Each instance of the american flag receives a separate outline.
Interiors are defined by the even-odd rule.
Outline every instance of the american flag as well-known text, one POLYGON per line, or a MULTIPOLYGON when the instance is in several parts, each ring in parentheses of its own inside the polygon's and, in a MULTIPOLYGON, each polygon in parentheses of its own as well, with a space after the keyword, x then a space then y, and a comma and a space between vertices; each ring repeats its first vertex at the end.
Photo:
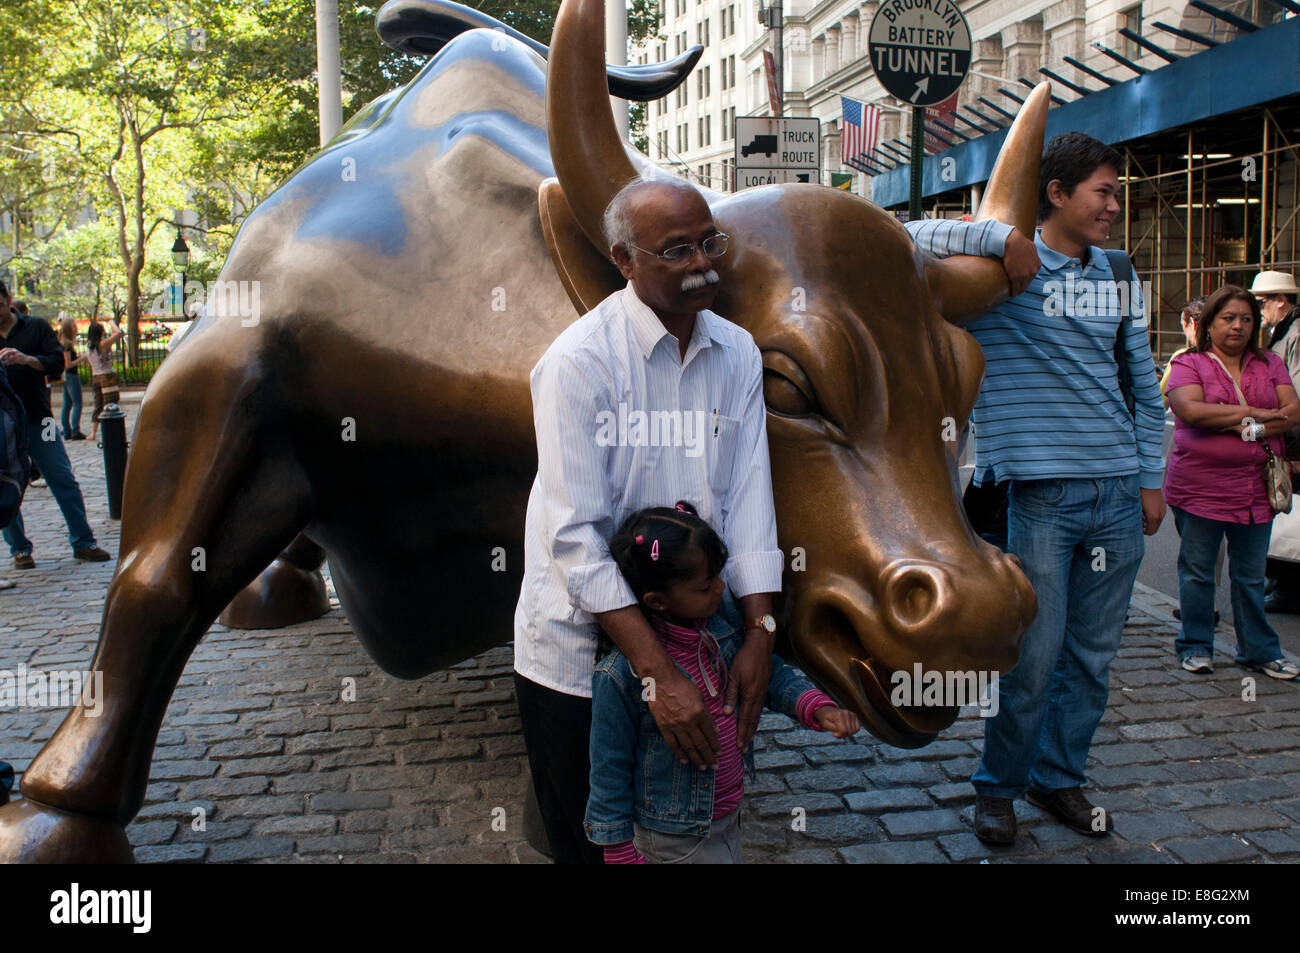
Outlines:
POLYGON ((862 160, 868 159, 877 147, 878 128, 880 111, 876 106, 866 105, 848 97, 841 95, 842 107, 842 160, 844 164, 863 171, 862 160))

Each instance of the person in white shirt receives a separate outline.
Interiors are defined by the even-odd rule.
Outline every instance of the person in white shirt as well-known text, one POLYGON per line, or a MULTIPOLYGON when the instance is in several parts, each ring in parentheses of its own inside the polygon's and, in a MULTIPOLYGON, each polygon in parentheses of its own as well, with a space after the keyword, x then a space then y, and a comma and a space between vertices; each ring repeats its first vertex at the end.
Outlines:
POLYGON ((648 687, 651 712, 673 753, 702 767, 715 767, 720 750, 710 711, 696 686, 672 664, 608 551, 608 542, 625 516, 642 508, 687 499, 719 530, 731 554, 722 575, 746 618, 746 641, 730 670, 727 709, 737 708, 739 747, 747 748, 757 726, 769 677, 775 630, 771 596, 780 590, 783 559, 777 540, 763 401, 761 356, 749 332, 710 311, 719 278, 712 261, 726 253, 727 237, 718 232, 705 199, 686 182, 637 180, 618 192, 602 222, 612 257, 629 284, 565 329, 530 373, 539 464, 527 508, 524 578, 515 617, 515 680, 535 793, 556 862, 603 862, 582 829, 588 790, 592 678, 599 625, 628 658, 648 687))

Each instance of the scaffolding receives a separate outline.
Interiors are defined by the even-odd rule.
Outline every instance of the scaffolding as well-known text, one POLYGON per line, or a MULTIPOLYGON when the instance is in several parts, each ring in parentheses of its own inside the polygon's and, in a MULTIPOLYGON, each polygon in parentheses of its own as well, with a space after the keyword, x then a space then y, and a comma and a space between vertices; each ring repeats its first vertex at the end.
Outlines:
POLYGON ((1150 283, 1149 311, 1153 354, 1160 363, 1185 342, 1178 317, 1186 300, 1232 282, 1248 287, 1259 270, 1300 271, 1297 249, 1297 176, 1300 171, 1300 96, 1282 100, 1190 128, 1174 129, 1123 146, 1123 245, 1133 258, 1139 278, 1150 283))

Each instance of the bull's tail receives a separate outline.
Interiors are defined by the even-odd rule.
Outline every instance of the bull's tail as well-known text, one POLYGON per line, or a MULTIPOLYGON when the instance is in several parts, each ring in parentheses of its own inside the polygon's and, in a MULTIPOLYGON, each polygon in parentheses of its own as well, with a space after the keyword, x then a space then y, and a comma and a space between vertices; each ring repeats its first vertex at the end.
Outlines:
MULTIPOLYGON (((382 40, 391 47, 401 52, 418 56, 433 56, 454 37, 471 29, 482 28, 497 30, 524 44, 544 58, 548 56, 548 47, 481 11, 447 0, 389 0, 377 14, 376 28, 382 40)), ((703 47, 697 45, 675 58, 663 63, 623 66, 606 65, 606 72, 610 94, 627 100, 650 101, 661 98, 674 90, 687 78, 703 51, 703 47)))

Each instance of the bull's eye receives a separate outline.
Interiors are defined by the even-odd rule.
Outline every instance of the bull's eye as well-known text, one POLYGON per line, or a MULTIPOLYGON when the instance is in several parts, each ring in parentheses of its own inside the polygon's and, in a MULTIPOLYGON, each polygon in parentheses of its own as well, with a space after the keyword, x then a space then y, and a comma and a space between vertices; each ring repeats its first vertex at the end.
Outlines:
POLYGON ((767 407, 773 412, 784 416, 801 417, 809 415, 812 409, 812 402, 794 383, 784 376, 771 371, 764 371, 764 397, 767 407))
POLYGON ((811 415, 816 409, 816 403, 812 393, 811 383, 796 362, 781 352, 768 351, 763 354, 764 368, 763 382, 765 403, 769 410, 778 415, 797 418, 811 415))

